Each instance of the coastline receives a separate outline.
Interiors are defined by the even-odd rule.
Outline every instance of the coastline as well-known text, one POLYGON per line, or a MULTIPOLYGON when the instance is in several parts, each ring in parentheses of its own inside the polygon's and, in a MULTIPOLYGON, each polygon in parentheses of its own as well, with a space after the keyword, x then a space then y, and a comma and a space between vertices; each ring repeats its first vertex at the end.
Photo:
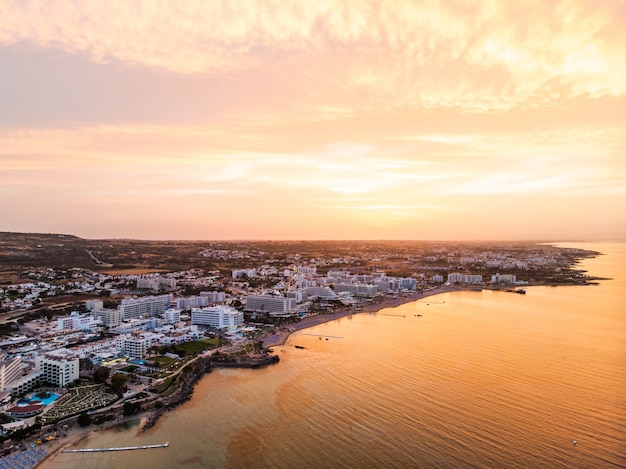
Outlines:
MULTIPOLYGON (((391 308, 439 294, 460 291, 472 291, 478 289, 457 285, 455 286, 441 287, 423 292, 415 292, 404 294, 396 298, 386 298, 381 301, 367 304, 358 310, 347 308, 328 314, 321 314, 305 318, 297 323, 264 338, 263 347, 268 348, 283 345, 293 333, 328 322, 361 313, 375 313, 385 309, 391 308)), ((140 420, 145 421, 153 411, 149 410, 140 414, 109 422, 97 427, 90 426, 82 428, 76 424, 63 436, 51 443, 49 452, 35 467, 47 467, 46 463, 50 461, 64 449, 78 444, 97 432, 111 429, 131 421, 140 420)), ((145 426, 141 424, 139 431, 145 426)))
POLYGON ((478 291, 477 287, 471 287, 459 285, 444 287, 438 287, 434 289, 422 292, 415 292, 404 294, 396 298, 386 298, 378 302, 374 302, 364 305, 361 309, 357 310, 346 308, 336 312, 327 314, 320 314, 313 316, 309 316, 294 324, 284 328, 264 338, 263 343, 263 347, 268 348, 283 345, 292 334, 299 331, 325 323, 353 315, 363 313, 375 313, 387 308, 391 308, 439 294, 460 291, 478 291))
POLYGON ((87 439, 95 433, 106 430, 110 430, 128 423, 128 422, 145 419, 145 415, 136 415, 126 417, 113 421, 107 422, 97 427, 90 426, 88 427, 80 427, 77 423, 68 430, 64 432, 64 435, 51 442, 46 444, 46 448, 47 453, 45 458, 38 462, 34 467, 46 467, 46 463, 50 461, 65 449, 75 446, 87 439))

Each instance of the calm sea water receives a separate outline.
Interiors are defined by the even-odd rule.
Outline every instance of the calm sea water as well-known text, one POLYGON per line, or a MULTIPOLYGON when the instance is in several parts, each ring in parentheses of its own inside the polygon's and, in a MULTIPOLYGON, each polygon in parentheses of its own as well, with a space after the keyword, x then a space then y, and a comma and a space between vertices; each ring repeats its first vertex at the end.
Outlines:
POLYGON ((527 295, 486 291, 444 294, 374 314, 360 314, 302 331, 314 335, 294 334, 286 345, 276 348, 282 362, 265 370, 221 370, 204 377, 190 401, 167 415, 150 431, 139 435, 137 427, 101 432, 80 443, 79 447, 127 446, 171 442, 167 449, 89 455, 62 454, 43 465, 47 468, 172 468, 363 468, 472 467, 593 468, 626 467, 626 244, 578 244, 574 246, 599 250, 607 254, 583 263, 590 274, 615 278, 598 286, 529 288, 527 295), (342 336, 325 340, 318 335, 342 336))

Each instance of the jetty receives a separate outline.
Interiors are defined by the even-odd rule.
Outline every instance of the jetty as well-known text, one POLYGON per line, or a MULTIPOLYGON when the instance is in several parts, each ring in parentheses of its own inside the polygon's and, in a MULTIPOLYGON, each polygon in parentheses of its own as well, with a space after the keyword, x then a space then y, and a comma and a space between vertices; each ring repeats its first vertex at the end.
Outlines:
POLYGON ((169 446, 169 441, 161 444, 146 445, 125 447, 98 448, 71 449, 66 449, 62 450, 62 453, 83 453, 104 452, 119 451, 138 450, 143 449, 164 448, 169 446))
POLYGON ((294 335, 296 334, 303 335, 312 336, 316 336, 328 338, 333 338, 342 339, 345 337, 341 336, 326 335, 320 334, 316 334, 300 332, 295 332, 294 335))

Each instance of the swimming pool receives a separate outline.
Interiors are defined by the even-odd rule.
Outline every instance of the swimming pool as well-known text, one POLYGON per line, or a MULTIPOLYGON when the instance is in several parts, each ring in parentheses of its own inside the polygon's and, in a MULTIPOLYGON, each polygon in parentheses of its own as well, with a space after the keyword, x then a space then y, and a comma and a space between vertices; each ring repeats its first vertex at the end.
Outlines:
POLYGON ((60 395, 52 392, 49 392, 47 397, 38 397, 37 394, 39 393, 33 393, 24 398, 20 400, 20 403, 29 404, 38 402, 46 406, 50 405, 52 403, 60 397, 60 395))

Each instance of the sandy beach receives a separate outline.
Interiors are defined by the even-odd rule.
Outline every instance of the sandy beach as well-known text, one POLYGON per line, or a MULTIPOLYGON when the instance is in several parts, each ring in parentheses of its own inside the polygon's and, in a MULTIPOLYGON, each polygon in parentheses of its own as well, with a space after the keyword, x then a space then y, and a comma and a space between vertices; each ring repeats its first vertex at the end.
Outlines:
MULTIPOLYGON (((374 313, 384 309, 391 308, 439 294, 467 289, 461 286, 449 286, 434 289, 423 292, 414 292, 401 294, 396 298, 388 298, 363 305, 358 310, 347 308, 328 314, 321 314, 304 318, 299 322, 288 326, 266 337, 262 342, 266 348, 283 345, 292 333, 324 323, 359 313, 374 313)), ((94 433, 105 429, 109 429, 122 424, 128 421, 142 419, 142 415, 129 417, 106 423, 97 427, 93 426, 82 428, 76 424, 54 441, 47 444, 45 448, 48 454, 36 467, 46 467, 46 461, 48 461, 61 451, 76 445, 94 433)))
POLYGON ((46 457, 39 462, 35 467, 46 467, 46 462, 50 460, 64 449, 69 449, 80 444, 84 440, 93 434, 99 431, 110 429, 120 426, 132 421, 142 420, 142 415, 136 415, 121 418, 117 420, 107 422, 101 425, 97 426, 80 427, 78 424, 74 423, 70 429, 60 432, 57 439, 46 444, 44 448, 47 453, 46 457))
POLYGON ((264 338, 263 343, 264 347, 269 348, 276 346, 283 345, 292 333, 324 323, 352 315, 362 313, 372 313, 377 312, 383 309, 396 307, 401 305, 439 294, 467 289, 466 287, 456 285, 456 286, 441 287, 423 292, 414 292, 402 294, 396 298, 388 298, 363 305, 360 309, 347 308, 328 314, 323 314, 307 317, 295 324, 290 325, 264 338))

